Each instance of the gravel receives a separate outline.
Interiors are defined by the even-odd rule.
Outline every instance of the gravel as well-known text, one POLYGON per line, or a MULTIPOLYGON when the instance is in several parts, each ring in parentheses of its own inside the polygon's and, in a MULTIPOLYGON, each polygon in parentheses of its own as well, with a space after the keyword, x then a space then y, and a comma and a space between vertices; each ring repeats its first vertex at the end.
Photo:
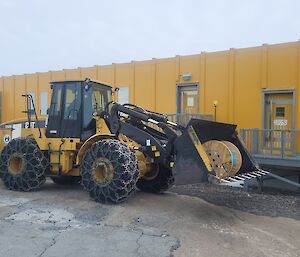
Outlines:
POLYGON ((247 192, 240 188, 235 188, 233 187, 216 185, 206 183, 175 186, 169 191, 177 193, 201 198, 210 203, 235 209, 253 214, 274 217, 285 217, 300 220, 300 192, 298 193, 274 191, 264 191, 263 193, 253 192, 247 192))

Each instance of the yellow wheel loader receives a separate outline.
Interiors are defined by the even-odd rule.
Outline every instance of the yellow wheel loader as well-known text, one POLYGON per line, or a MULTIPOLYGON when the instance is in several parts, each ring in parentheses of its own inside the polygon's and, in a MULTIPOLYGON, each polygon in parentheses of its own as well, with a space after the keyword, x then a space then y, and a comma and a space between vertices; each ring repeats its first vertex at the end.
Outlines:
POLYGON ((259 167, 248 153, 238 136, 235 125, 219 123, 205 120, 192 119, 186 127, 182 127, 175 123, 169 121, 165 115, 149 111, 135 105, 129 104, 121 105, 112 101, 112 88, 102 83, 86 79, 87 80, 51 82, 52 96, 46 126, 42 126, 37 117, 31 95, 25 95, 27 102, 28 128, 22 128, 21 137, 11 140, 1 151, 0 162, 0 176, 7 188, 11 190, 29 191, 38 189, 45 183, 46 177, 50 177, 57 184, 72 184, 81 182, 92 198, 97 201, 105 203, 109 202, 118 203, 127 199, 138 188, 143 191, 158 193, 169 189, 177 178, 189 183, 207 181, 210 175, 220 180, 236 177, 240 174, 251 171, 259 173, 259 167), (32 115, 35 115, 36 127, 31 127, 32 115))

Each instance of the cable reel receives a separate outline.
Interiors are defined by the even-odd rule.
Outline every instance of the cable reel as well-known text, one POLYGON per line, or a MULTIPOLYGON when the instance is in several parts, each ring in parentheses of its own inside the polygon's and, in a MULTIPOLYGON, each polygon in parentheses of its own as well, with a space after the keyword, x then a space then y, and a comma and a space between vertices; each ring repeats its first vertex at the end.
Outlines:
POLYGON ((204 143, 203 146, 208 156, 213 171, 217 177, 222 178, 233 176, 240 170, 242 163, 242 158, 241 154, 239 150, 232 142, 226 141, 211 140, 204 143))

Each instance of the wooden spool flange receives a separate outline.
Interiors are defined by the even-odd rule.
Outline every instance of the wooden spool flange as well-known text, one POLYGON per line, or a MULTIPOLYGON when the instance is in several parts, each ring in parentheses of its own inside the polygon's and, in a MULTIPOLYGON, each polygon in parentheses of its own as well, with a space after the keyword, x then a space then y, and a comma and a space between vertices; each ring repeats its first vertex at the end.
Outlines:
POLYGON ((212 167, 213 173, 220 178, 228 177, 229 176, 234 176, 238 172, 241 167, 242 163, 242 157, 240 152, 238 148, 232 143, 228 141, 211 140, 204 143, 203 146, 209 158, 212 167))

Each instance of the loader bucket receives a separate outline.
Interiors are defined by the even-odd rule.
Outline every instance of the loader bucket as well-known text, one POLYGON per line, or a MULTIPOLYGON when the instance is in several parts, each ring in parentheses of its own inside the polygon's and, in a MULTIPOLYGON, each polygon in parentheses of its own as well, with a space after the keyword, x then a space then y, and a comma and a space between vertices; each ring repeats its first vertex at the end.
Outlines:
MULTIPOLYGON (((210 121, 198 119, 191 119, 181 136, 177 140, 175 143, 176 155, 176 160, 174 169, 175 181, 176 184, 188 184, 206 182, 210 173, 216 175, 210 154, 205 146, 209 142, 225 142, 233 146, 239 154, 239 164, 235 174, 239 174, 248 172, 258 170, 259 166, 249 153, 240 139, 236 130, 236 125, 210 121)), ((234 158, 231 162, 231 165, 234 161, 234 158)))

